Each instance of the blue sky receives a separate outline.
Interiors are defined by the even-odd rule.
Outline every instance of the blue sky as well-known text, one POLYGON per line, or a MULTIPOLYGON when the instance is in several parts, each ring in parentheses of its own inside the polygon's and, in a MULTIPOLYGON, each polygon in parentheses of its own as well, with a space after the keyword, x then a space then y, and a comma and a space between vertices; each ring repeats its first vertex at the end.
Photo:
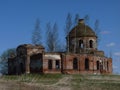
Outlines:
POLYGON ((96 19, 99 19, 100 23, 101 35, 101 40, 99 45, 99 49, 105 51, 106 56, 110 56, 110 54, 108 53, 112 52, 113 62, 114 72, 120 72, 119 67, 120 69, 120 41, 119 43, 120 35, 120 0, 0 0, 0 48, 0 54, 5 50, 9 48, 13 48, 18 46, 19 44, 30 43, 31 43, 31 34, 34 28, 35 22, 37 18, 39 18, 41 23, 41 28, 44 32, 46 23, 50 21, 52 23, 57 22, 59 27, 59 32, 63 31, 65 23, 65 20, 68 13, 68 12, 72 13, 73 18, 76 13, 78 13, 82 19, 87 13, 90 17, 90 19, 89 23, 92 28, 94 27, 94 23, 96 19))

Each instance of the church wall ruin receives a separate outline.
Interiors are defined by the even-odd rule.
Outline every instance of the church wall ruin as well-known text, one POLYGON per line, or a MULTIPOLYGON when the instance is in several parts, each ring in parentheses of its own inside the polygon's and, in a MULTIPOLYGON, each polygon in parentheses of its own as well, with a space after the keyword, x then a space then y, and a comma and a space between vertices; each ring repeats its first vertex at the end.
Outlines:
POLYGON ((85 25, 84 20, 85 19, 80 19, 77 25, 70 31, 68 36, 66 37, 67 41, 67 51, 65 52, 45 52, 45 48, 43 46, 39 45, 24 44, 17 47, 17 56, 13 58, 9 58, 8 62, 9 70, 9 74, 13 74, 34 73, 59 73, 78 74, 111 74, 112 72, 112 58, 109 58, 104 55, 104 51, 102 51, 98 50, 97 46, 98 42, 97 44, 98 37, 97 37, 95 32, 87 25, 85 25))

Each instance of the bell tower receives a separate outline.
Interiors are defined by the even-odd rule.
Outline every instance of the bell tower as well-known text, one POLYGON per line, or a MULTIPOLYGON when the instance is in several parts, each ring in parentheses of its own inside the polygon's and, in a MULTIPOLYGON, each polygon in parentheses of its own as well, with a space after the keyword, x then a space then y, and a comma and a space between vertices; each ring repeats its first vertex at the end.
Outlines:
POLYGON ((73 28, 69 34, 69 51, 72 53, 89 53, 93 51, 97 50, 97 35, 96 37, 95 33, 89 26, 85 25, 84 20, 85 19, 80 19, 79 18, 78 25, 73 28))

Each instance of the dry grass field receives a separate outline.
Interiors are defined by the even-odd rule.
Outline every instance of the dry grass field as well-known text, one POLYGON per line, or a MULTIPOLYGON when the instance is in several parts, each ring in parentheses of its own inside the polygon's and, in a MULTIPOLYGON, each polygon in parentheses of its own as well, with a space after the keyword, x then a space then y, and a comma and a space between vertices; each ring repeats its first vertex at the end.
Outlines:
POLYGON ((120 76, 118 75, 77 75, 79 74, 72 75, 56 74, 47 74, 43 75, 35 74, 28 74, 30 75, 26 75, 14 76, 15 75, 8 76, 4 76, 0 77, 0 90, 120 90, 120 76))

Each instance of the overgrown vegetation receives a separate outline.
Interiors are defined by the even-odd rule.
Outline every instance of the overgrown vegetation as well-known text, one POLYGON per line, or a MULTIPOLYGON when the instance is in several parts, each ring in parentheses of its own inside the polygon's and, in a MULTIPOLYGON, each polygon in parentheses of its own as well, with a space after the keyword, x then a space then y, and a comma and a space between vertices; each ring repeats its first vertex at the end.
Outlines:
POLYGON ((6 75, 1 77, 2 80, 11 81, 24 82, 37 83, 50 84, 52 84, 56 82, 61 78, 62 78, 63 75, 61 74, 53 74, 55 75, 51 74, 41 74, 43 75, 39 74, 26 74, 28 75, 24 74, 22 75, 6 75))
MULTIPOLYGON (((120 90, 120 76, 118 75, 82 75, 76 74, 72 75, 56 74, 42 74, 44 75, 36 74, 29 74, 25 75, 26 74, 18 76, 13 75, 9 76, 2 76, 0 79, 0 83, 4 84, 4 82, 6 81, 5 85, 6 84, 11 84, 14 86, 7 89, 3 89, 6 90, 25 90, 25 88, 29 89, 30 90, 62 90, 60 89, 65 90, 120 90), (19 85, 19 89, 13 89, 13 87, 15 87, 14 88, 18 85, 19 85), (8 89, 10 88, 12 88, 12 89, 8 89)), ((1 85, 0 88, 1 90, 1 85)))
POLYGON ((116 75, 73 75, 72 83, 73 89, 78 90, 119 90, 120 88, 120 76, 116 75))

